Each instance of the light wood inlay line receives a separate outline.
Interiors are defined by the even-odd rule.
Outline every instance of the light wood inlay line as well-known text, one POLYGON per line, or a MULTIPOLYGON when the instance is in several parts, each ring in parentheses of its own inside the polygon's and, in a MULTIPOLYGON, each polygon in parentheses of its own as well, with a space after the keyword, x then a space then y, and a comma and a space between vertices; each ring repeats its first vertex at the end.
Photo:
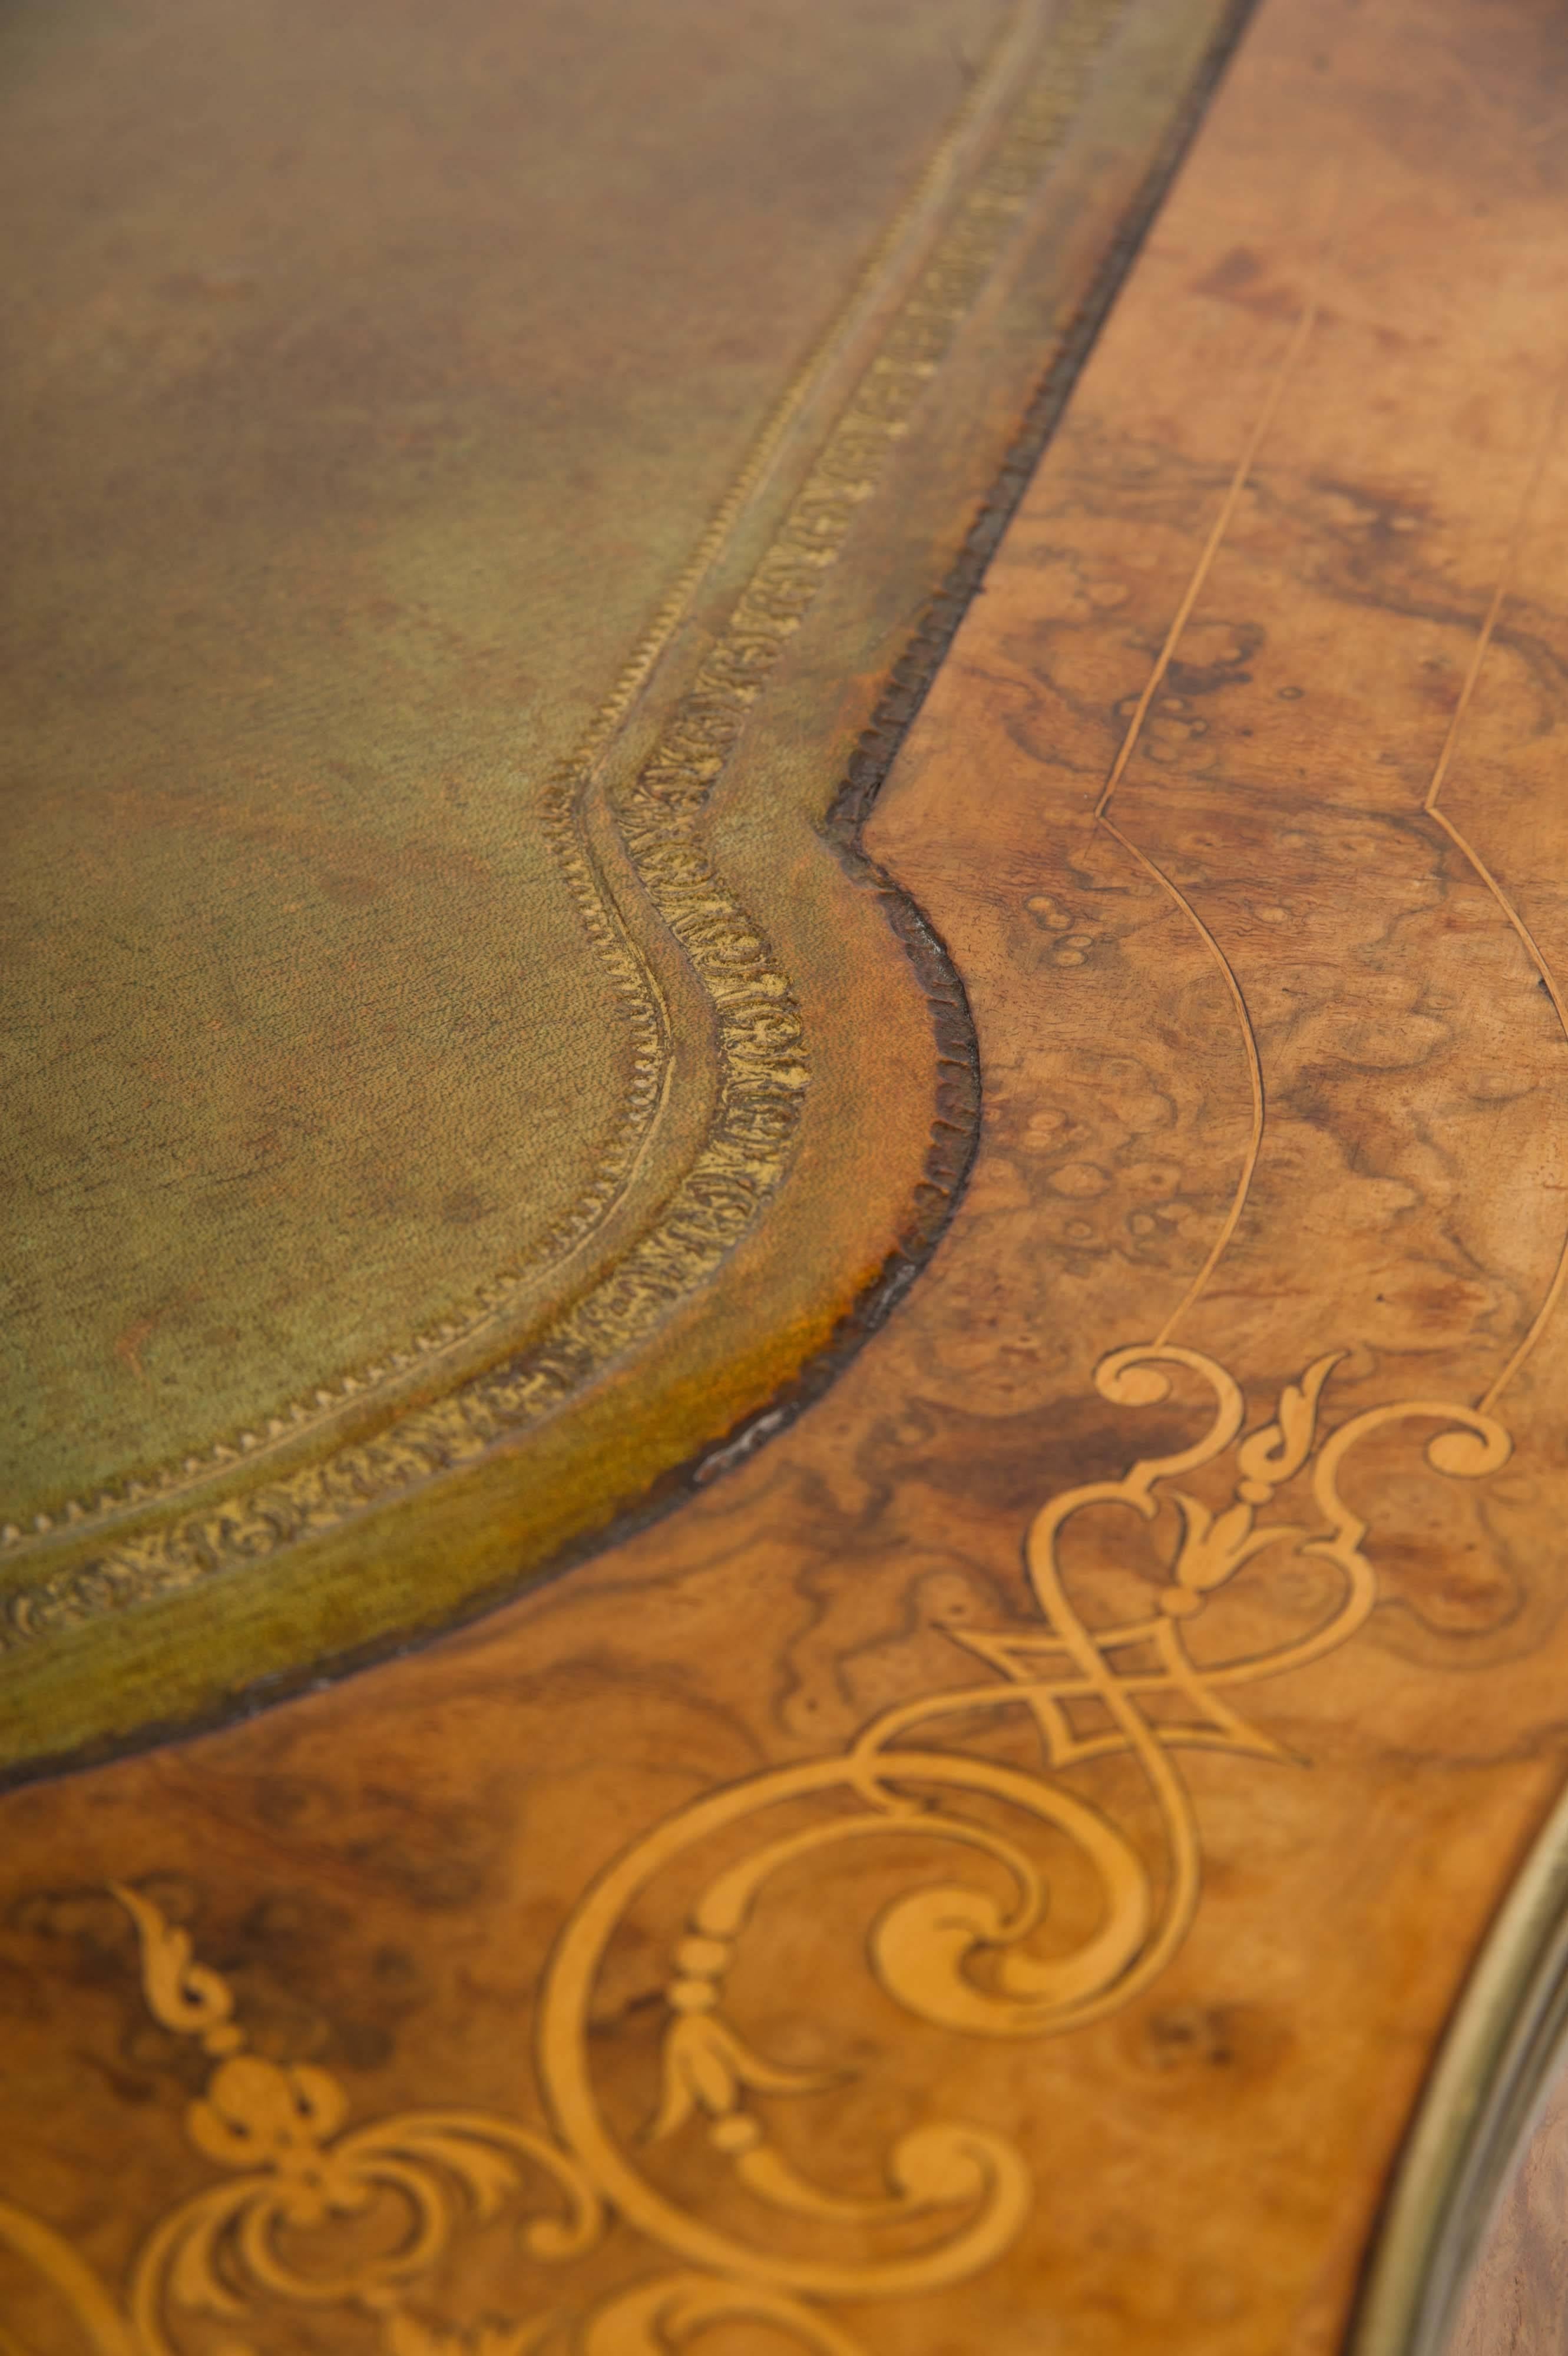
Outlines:
MULTIPOLYGON (((1550 996, 1565 1040, 1568 1044, 1568 1005, 1555 974, 1524 917, 1474 845, 1437 804, 1524 545, 1530 519, 1555 446, 1568 394, 1568 373, 1565 369, 1556 386, 1544 431, 1530 465, 1498 572, 1498 575, 1434 769, 1423 807, 1466 860, 1515 932, 1550 996)), ((1488 1412, 1530 1355, 1553 1314, 1568 1279, 1568 1235, 1566 1231, 1553 1274, 1535 1319, 1493 1383, 1477 1398, 1478 1411, 1488 1412)))
POLYGON ((1148 679, 1141 693, 1093 813, 1102 819, 1131 760, 1154 699, 1161 687, 1246 487, 1259 451, 1319 316, 1320 304, 1316 294, 1299 319, 1273 377, 1263 402, 1235 467, 1209 533, 1148 679))
POLYGON ((1198 1271, 1155 1337, 1155 1346, 1165 1345, 1200 1297, 1232 1240, 1249 1194, 1262 1143, 1266 1103, 1256 1035, 1238 978, 1212 933, 1172 879, 1109 819, 1108 809, 1135 749, 1149 713, 1237 511, 1262 447, 1320 316, 1322 281, 1340 210, 1343 174, 1337 172, 1332 181, 1316 274, 1317 285, 1298 319, 1274 370, 1198 558, 1130 720, 1093 815, 1118 843, 1134 858, 1187 916, 1219 968, 1238 1016, 1248 1068, 1251 1102, 1251 1127, 1236 1187, 1224 1220, 1198 1271))
POLYGON ((1265 1115, 1265 1098, 1260 1055, 1254 1029, 1238 978, 1215 937, 1176 884, 1102 812, 1099 820, 1105 830, 1155 881, 1190 921, 1220 969, 1236 1012, 1247 1061, 1251 1098, 1251 1129, 1240 1172, 1228 1213, 1203 1263, 1176 1306, 1158 1330, 1154 1346, 1164 1347, 1201 1294, 1232 1239, 1247 1199, 1262 1147, 1265 1115))

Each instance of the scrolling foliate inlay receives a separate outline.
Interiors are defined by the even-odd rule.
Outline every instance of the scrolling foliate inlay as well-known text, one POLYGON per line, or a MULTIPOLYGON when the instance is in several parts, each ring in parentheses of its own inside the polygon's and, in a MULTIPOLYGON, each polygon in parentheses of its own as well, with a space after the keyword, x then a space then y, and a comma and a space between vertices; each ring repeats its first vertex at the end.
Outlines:
MULTIPOLYGON (((1035 70, 993 150, 916 277, 693 683, 628 787, 606 798, 620 846, 650 907, 679 945, 714 1013, 715 1118, 662 1210, 592 1288, 529 1347, 322 1461, 260 1478, 266 1458, 392 1378, 428 1367, 503 1312, 516 1276, 498 1278, 469 1316, 415 1339, 390 1363, 347 1378, 201 1458, 0 1532, 0 1548, 11 1560, 104 1525, 102 1550, 12 1589, 0 1613, 0 1648, 27 1644, 261 1558, 481 1458, 580 1391, 603 1367, 649 1337, 669 1309, 708 1278, 772 1197, 788 1169, 809 1068, 791 983, 765 934, 708 856, 699 822, 750 710, 847 545, 858 512, 878 488, 926 391, 1070 127, 1098 59, 1126 13, 1127 0, 1071 0, 1043 44, 1035 70), (180 1495, 240 1477, 244 1485, 179 1510, 180 1495), (151 1526, 113 1531, 165 1499, 172 1513, 151 1526)), ((606 751, 802 396, 792 385, 696 554, 574 758, 553 782, 545 819, 555 858, 631 1023, 637 1057, 622 1141, 569 1228, 540 1249, 564 1248, 598 1222, 658 1108, 668 1052, 658 991, 600 871, 583 816, 606 751)))
POLYGON ((865 1961, 905 2017, 958 2033, 1023 2040, 1071 2031, 1125 2005, 1155 1979, 1181 1946, 1201 1899, 1201 1823, 1178 1758, 1189 1747, 1290 1765, 1290 1754, 1231 1705, 1234 1689, 1314 1663, 1354 1637, 1377 1601, 1367 1522, 1339 1493, 1347 1459, 1388 1426, 1432 1424, 1424 1458, 1438 1474, 1471 1480, 1500 1469, 1512 1443, 1484 1410, 1421 1398, 1374 1405, 1320 1434, 1319 1408, 1343 1352, 1321 1356, 1282 1390, 1273 1419, 1245 1435, 1242 1391, 1227 1369, 1197 1350, 1158 1341, 1113 1351, 1095 1370, 1100 1395, 1116 1408, 1148 1408, 1197 1383, 1207 1396, 1208 1429, 1187 1448, 1137 1459, 1122 1477, 1066 1488, 1034 1515, 1023 1547, 1035 1624, 949 1632, 985 1674, 882 1710, 842 1751, 722 1784, 665 1817, 607 1867, 564 1925, 540 1991, 534 2044, 546 2126, 467 2107, 415 2109, 355 2126, 334 2075, 251 2051, 229 1987, 145 1894, 117 1890, 140 1934, 145 2001, 164 2029, 200 2042, 213 2067, 185 2120, 194 2150, 223 2173, 165 2214, 143 2242, 122 2302, 41 2219, 0 2201, 0 2241, 51 2283, 94 2356, 180 2356, 192 2318, 220 2319, 229 2356, 256 2356, 248 2334, 292 2307, 359 2310, 390 2356, 657 2356, 725 2319, 763 2322, 815 2356, 862 2356, 865 2343, 823 2306, 920 2294, 962 2281, 998 2257, 1026 2224, 1035 2191, 1021 2155, 981 2123, 930 2122, 892 2142, 880 2189, 850 2195, 818 2182, 775 2137, 773 2106, 808 2105, 849 2073, 786 2064, 757 2050, 728 1989, 768 1889, 826 1852, 878 1844, 946 1852, 950 1878, 904 1888, 870 1922, 865 1961), (695 1868, 699 1880, 665 1977, 658 2074, 635 2149, 607 2122, 596 2083, 590 2011, 611 1944, 643 1893, 695 1868), (607 2296, 463 2325, 432 2315, 432 2277, 465 2229, 513 2216, 529 2259, 563 2269, 596 2252, 617 2219, 662 2253, 671 2269, 607 2296), (1193 1655, 1189 1632, 1246 1583, 1264 1558, 1311 1566, 1322 1601, 1271 1648, 1193 1655), (1126 1569, 1128 1516, 1153 1536, 1160 1571, 1149 1610, 1099 1625, 1074 1601, 1069 1537, 1094 1535, 1101 1574, 1126 1569), (659 2153, 701 2132, 757 2211, 750 2237, 697 2213, 656 2179, 659 2153), (1095 1884, 1099 1912, 1075 1945, 1040 1952, 1053 1891, 1045 1843, 1066 1844, 1095 1884), (1118 1759, 1140 1770, 1161 1830, 1156 1854, 1125 1806, 1111 1807, 1085 1771, 1118 1759), (1038 1758, 1024 1768, 980 1748, 984 1730, 1021 1713, 1032 1723, 1038 1758), (1213 1466, 1230 1484, 1204 1497, 1186 1483, 1213 1466), (961 1722, 961 1743, 934 1739, 942 1719, 961 1722), (850 2229, 858 2254, 832 2250, 833 2230, 850 2229), (863 2253, 891 2228, 895 2246, 882 2257, 863 2253), (813 2247, 767 2227, 769 2211, 813 2247))

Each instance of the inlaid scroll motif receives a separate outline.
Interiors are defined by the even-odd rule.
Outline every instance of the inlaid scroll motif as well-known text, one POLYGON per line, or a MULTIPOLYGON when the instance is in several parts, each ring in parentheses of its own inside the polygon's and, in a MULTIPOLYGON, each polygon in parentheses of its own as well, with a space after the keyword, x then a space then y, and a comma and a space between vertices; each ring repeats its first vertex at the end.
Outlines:
POLYGON ((214 2065, 186 2129, 218 2179, 166 2213, 145 2240, 121 2301, 42 2221, 0 2201, 0 2240, 54 2285, 91 2356, 194 2356, 202 2319, 226 2326, 223 2356, 256 2356, 281 2310, 359 2310, 388 2356, 655 2356, 693 2346, 718 2323, 750 2319, 814 2356, 861 2356, 862 2342, 824 2307, 935 2291, 996 2259, 1026 2223, 1034 2192, 1022 2156, 983 2124, 927 2123, 891 2143, 878 2184, 845 2193, 789 2158, 778 2135, 783 2106, 807 2105, 845 2081, 839 2067, 802 2069, 758 2049, 729 1993, 764 1902, 800 1904, 800 1868, 836 1854, 918 1857, 918 1871, 871 1920, 865 1961, 883 1993, 917 2021, 983 2037, 1026 2040, 1072 2030, 1124 2005, 1159 1976, 1183 1941, 1200 1899, 1200 1827, 1178 1755, 1192 1746, 1287 1764, 1288 1755, 1229 1700, 1238 1687, 1312 1664, 1355 1635, 1377 1601, 1366 1523, 1339 1494, 1346 1459, 1379 1429, 1429 1424, 1425 1460, 1438 1474, 1473 1480, 1503 1465, 1509 1436, 1482 1410, 1419 1398, 1365 1408, 1319 1437, 1319 1408, 1341 1353, 1320 1357, 1283 1389, 1272 1420, 1244 1437, 1240 1387, 1214 1359, 1169 1343, 1116 1350, 1095 1371, 1101 1396, 1121 1408, 1167 1402, 1178 1378, 1207 1392, 1207 1430, 1188 1447, 1136 1460, 1122 1478, 1067 1488, 1034 1515, 1023 1549, 1036 1624, 953 1633, 984 1674, 883 1711, 841 1752, 735 1781, 673 1813, 635 1843, 588 1890, 563 1930, 542 1990, 534 2043, 547 2126, 486 2110, 429 2108, 354 2126, 336 2077, 251 2052, 228 1986, 143 1894, 118 1890, 140 1933, 146 2005, 165 2028, 199 2041, 214 2065), (658 2081, 639 2136, 617 2131, 601 2103, 588 2020, 610 1944, 644 1894, 695 1870, 695 1897, 671 1958, 658 2081), (527 2255, 553 2270, 591 2254, 617 2219, 662 2253, 670 2269, 610 2295, 458 2327, 428 2312, 433 2276, 462 2231, 504 2214, 516 2219, 527 2255), (1320 1604, 1271 1649, 1194 1655, 1191 1633, 1265 1557, 1319 1565, 1320 1604), (1099 1625, 1080 1609, 1063 1562, 1074 1532, 1098 1534, 1100 1562, 1114 1562, 1132 1517, 1162 1567, 1146 1610, 1099 1625), (660 2176, 661 2155, 700 2134, 731 2171, 751 2224, 743 2232, 684 2203, 660 2176), (1098 1910, 1078 1944, 1041 1944, 1064 1841, 1097 1890, 1098 1910), (1132 1763, 1153 1798, 1164 1855, 1086 1786, 1105 1760, 1132 1763), (983 1730, 1024 1714, 1038 1755, 1025 1767, 981 1748, 983 1730), (932 1847, 950 1863, 933 1884, 932 1847))

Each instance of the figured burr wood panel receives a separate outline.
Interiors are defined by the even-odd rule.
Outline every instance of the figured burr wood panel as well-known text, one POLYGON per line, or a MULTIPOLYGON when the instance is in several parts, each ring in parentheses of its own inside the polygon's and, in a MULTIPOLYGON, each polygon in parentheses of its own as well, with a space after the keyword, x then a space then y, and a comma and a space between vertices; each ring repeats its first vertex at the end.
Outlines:
MULTIPOLYGON (((790 1428, 719 1465, 681 1509, 478 1626, 242 1724, 5 1801, 7 2103, 0 2204, 6 2328, 28 2356, 1325 2356, 1344 2342, 1391 2166, 1478 1942, 1564 1781, 1568 1648, 1559 1533, 1568 1514, 1564 935, 1558 783, 1568 649, 1568 33, 1543 0, 1265 0, 864 832, 866 850, 941 938, 974 1022, 982 1085, 979 1151, 950 1226, 881 1329, 790 1428)), ((742 766, 714 799, 736 856, 767 862, 742 766)), ((869 1082, 855 1111, 869 1168, 885 1147, 885 1099, 869 1082)))

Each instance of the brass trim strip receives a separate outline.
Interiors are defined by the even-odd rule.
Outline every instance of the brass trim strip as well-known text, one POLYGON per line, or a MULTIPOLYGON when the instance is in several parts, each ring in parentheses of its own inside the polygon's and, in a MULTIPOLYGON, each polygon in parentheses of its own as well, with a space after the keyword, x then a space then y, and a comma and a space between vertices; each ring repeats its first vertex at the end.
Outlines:
POLYGON ((1568 1797, 1557 1804, 1497 1915, 1470 1975, 1427 2083, 1393 2179, 1346 2343, 1344 2356, 1442 2356, 1491 2211, 1557 2066, 1568 2053, 1568 1797))

